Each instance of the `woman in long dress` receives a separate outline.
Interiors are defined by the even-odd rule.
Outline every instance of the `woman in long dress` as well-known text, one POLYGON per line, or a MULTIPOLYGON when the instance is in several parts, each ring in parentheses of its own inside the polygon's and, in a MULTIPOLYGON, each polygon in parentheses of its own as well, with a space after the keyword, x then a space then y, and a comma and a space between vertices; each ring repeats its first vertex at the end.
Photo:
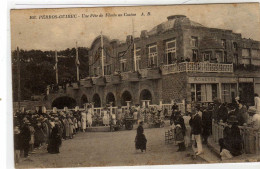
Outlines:
POLYGON ((87 126, 90 127, 92 126, 92 114, 90 108, 88 109, 87 118, 87 126))
POLYGON ((59 149, 62 143, 61 136, 59 132, 59 124, 58 126, 57 122, 52 130, 52 132, 50 136, 50 142, 47 149, 48 153, 54 154, 59 153, 59 149))
POLYGON ((136 150, 140 149, 142 153, 144 150, 146 153, 146 146, 147 140, 144 134, 143 124, 142 120, 139 124, 138 128, 137 129, 137 134, 135 140, 135 146, 136 150))
POLYGON ((190 113, 186 113, 183 117, 185 126, 186 128, 186 130, 184 138, 185 146, 188 147, 191 145, 191 127, 189 123, 189 122, 191 118, 190 113))
POLYGON ((87 117, 86 112, 82 112, 81 117, 81 126, 84 133, 86 129, 86 123, 87 117))
POLYGON ((107 109, 105 108, 103 112, 104 113, 103 120, 103 124, 106 126, 110 125, 109 124, 109 115, 107 109))

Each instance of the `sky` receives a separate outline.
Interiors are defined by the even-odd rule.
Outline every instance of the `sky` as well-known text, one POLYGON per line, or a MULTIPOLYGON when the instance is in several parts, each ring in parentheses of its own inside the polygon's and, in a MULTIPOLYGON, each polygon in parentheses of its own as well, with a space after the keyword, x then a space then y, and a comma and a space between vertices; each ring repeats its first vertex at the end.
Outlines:
POLYGON ((260 41, 260 17, 259 4, 255 3, 245 4, 225 4, 191 5, 154 6, 130 7, 118 7, 96 8, 74 8, 52 9, 38 9, 16 10, 11 10, 11 49, 14 50, 18 45, 20 49, 31 50, 29 49, 40 50, 62 50, 74 47, 77 41, 79 47, 89 47, 95 38, 100 35, 101 31, 103 35, 107 36, 111 39, 118 39, 122 41, 125 41, 127 35, 133 34, 133 29, 135 37, 140 36, 141 30, 150 30, 155 26, 167 20, 167 17, 171 15, 185 15, 191 20, 199 23, 205 26, 214 28, 229 29, 236 33, 241 33, 243 38, 249 38, 260 41), (46 15, 69 15, 78 16, 75 18, 47 19, 40 19, 46 15), (106 14, 123 14, 123 16, 110 17, 106 17, 106 14), (91 13, 93 15, 103 15, 103 17, 90 17, 91 13), (124 13, 131 14, 135 14, 135 16, 124 16, 124 13), (34 16, 38 19, 30 19, 30 16, 34 16), (146 16, 141 16, 142 12, 146 16), (148 12, 151 15, 147 16, 148 12), (89 15, 89 17, 84 16, 89 15))

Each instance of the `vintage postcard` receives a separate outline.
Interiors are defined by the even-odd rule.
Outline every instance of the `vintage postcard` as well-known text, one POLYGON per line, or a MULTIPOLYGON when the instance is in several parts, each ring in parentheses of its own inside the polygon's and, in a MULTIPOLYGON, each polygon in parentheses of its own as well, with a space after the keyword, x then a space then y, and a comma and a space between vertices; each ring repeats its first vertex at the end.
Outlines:
POLYGON ((260 162, 260 17, 259 3, 243 3, 239 4, 217 4, 117 7, 11 10, 11 43, 13 104, 14 158, 16 168, 96 167, 101 166, 171 165, 178 164, 198 164, 238 162, 260 162))

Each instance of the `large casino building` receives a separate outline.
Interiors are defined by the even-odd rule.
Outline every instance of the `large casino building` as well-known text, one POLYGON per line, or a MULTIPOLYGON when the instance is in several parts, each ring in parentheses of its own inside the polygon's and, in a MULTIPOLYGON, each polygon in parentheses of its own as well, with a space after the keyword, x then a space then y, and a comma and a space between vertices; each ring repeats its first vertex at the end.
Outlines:
POLYGON ((121 42, 115 39, 110 39, 105 35, 101 35, 95 38, 90 47, 89 55, 90 71, 89 77, 80 80, 80 87, 74 87, 67 89, 66 93, 75 99, 78 105, 82 105, 86 102, 94 102, 96 107, 101 107, 111 102, 115 105, 126 105, 126 101, 131 101, 132 104, 141 104, 143 100, 150 100, 150 104, 157 104, 161 101, 164 103, 170 103, 173 99, 176 103, 186 99, 186 103, 194 102, 207 103, 212 102, 215 98, 219 98, 223 102, 231 102, 237 96, 249 104, 254 104, 254 93, 260 93, 260 76, 259 72, 260 62, 260 42, 250 39, 242 38, 241 34, 229 30, 214 28, 210 28, 192 21, 184 15, 175 15, 165 18, 165 21, 150 30, 145 30, 141 31, 140 37, 127 36, 125 42, 121 42))

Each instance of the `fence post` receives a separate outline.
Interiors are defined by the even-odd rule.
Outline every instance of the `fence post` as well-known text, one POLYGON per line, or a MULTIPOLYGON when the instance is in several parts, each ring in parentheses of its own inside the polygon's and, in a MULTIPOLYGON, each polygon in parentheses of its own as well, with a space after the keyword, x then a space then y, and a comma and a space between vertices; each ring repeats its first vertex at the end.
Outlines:
POLYGON ((130 102, 132 101, 126 101, 127 105, 127 108, 130 109, 130 102))
POLYGON ((215 122, 213 118, 212 121, 212 134, 214 142, 216 142, 215 135, 215 124, 214 126, 215 122))
POLYGON ((113 102, 109 102, 110 104, 110 115, 112 115, 113 108, 112 110, 112 108, 113 102))
POLYGON ((251 135, 250 134, 246 132, 246 128, 247 124, 245 123, 244 123, 241 129, 242 129, 242 133, 243 143, 243 152, 245 153, 250 152, 250 149, 248 150, 249 147, 247 146, 249 146, 248 143, 247 135, 251 135))
POLYGON ((258 155, 259 154, 260 142, 260 132, 256 131, 255 134, 255 138, 256 136, 255 142, 256 154, 258 155))

